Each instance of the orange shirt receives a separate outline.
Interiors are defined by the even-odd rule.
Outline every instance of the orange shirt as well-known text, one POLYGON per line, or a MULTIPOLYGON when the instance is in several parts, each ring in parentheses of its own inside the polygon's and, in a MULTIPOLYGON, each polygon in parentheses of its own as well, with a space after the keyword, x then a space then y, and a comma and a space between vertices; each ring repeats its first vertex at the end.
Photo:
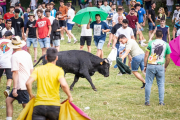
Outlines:
MULTIPOLYGON (((61 6, 60 5, 59 10, 62 14, 62 16, 68 13, 68 10, 66 6, 61 6)), ((65 20, 64 17, 59 20, 65 20)))

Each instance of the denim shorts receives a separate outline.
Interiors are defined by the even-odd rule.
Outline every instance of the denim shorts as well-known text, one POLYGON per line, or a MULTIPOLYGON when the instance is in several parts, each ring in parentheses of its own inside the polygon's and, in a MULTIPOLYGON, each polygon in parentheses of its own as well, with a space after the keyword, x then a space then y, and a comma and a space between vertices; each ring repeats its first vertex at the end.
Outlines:
POLYGON ((27 47, 28 47, 32 46, 30 45, 33 44, 33 47, 36 48, 37 48, 37 38, 27 38, 26 43, 27 43, 27 47))
POLYGON ((99 40, 94 40, 95 45, 97 48, 98 49, 102 50, 103 46, 105 42, 106 41, 102 40, 97 41, 99 40))
POLYGON ((145 54, 140 54, 140 55, 133 57, 131 63, 132 71, 138 71, 139 66, 140 67, 142 72, 144 69, 144 58, 145 54))
POLYGON ((130 5, 130 1, 132 0, 126 0, 126 5, 130 5))
POLYGON ((173 10, 173 6, 167 6, 168 12, 172 12, 173 10))
POLYGON ((151 8, 151 1, 147 1, 149 2, 145 2, 145 8, 146 10, 150 10, 151 8))
POLYGON ((38 40, 41 48, 49 48, 50 46, 50 38, 46 37, 47 38, 39 39, 38 40))
POLYGON ((154 30, 156 26, 157 25, 153 26, 153 24, 151 22, 147 24, 149 24, 149 31, 154 30))
POLYGON ((60 46, 60 40, 52 40, 53 46, 60 46))
POLYGON ((73 26, 75 25, 73 24, 67 23, 67 26, 68 30, 72 30, 73 26))

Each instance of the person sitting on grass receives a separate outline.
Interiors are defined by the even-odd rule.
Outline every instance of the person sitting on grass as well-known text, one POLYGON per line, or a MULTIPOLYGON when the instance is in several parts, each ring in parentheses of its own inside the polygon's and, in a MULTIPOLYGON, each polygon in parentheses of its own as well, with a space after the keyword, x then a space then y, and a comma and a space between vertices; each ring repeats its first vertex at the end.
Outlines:
POLYGON ((57 66, 56 67, 56 62, 58 59, 58 53, 57 49, 53 48, 48 48, 45 57, 48 62, 47 64, 37 68, 33 72, 26 83, 27 89, 30 96, 30 98, 31 100, 34 96, 32 92, 32 83, 37 80, 37 92, 35 100, 33 112, 32 116, 32 120, 47 120, 45 119, 54 120, 58 120, 59 116, 60 108, 60 98, 59 89, 61 85, 62 90, 65 92, 68 97, 68 100, 72 102, 73 100, 72 96, 71 95, 69 87, 64 77, 64 73, 63 69, 57 66))
POLYGON ((128 55, 129 53, 132 57, 131 65, 132 71, 132 72, 135 76, 137 78, 141 81, 142 81, 143 85, 141 88, 144 88, 146 83, 145 82, 144 78, 142 76, 138 71, 139 66, 140 67, 142 72, 144 75, 145 77, 145 74, 143 70, 144 70, 144 56, 145 56, 144 52, 139 46, 136 41, 132 39, 128 39, 124 34, 120 34, 122 35, 119 35, 118 39, 122 44, 126 44, 125 47, 126 48, 122 51, 120 53, 119 57, 123 59, 121 60, 124 61, 124 60, 128 55), (121 54, 121 53, 125 52, 124 51, 126 52, 122 55, 121 54))

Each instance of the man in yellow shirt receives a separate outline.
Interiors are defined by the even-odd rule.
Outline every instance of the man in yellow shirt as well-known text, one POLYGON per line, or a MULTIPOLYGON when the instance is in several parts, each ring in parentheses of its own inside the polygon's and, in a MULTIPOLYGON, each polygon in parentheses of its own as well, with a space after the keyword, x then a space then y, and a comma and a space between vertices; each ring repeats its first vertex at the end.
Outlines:
POLYGON ((32 93, 32 84, 36 79, 37 81, 37 93, 35 101, 33 113, 32 118, 32 120, 47 120, 45 119, 54 120, 58 120, 60 108, 60 101, 59 88, 61 84, 61 87, 68 97, 69 101, 73 101, 71 94, 69 90, 69 87, 64 77, 64 73, 63 69, 57 66, 56 67, 56 62, 58 59, 58 51, 54 48, 48 48, 45 57, 48 62, 47 64, 42 66, 35 69, 26 83, 27 89, 30 96, 30 100, 31 99, 35 96, 32 93))

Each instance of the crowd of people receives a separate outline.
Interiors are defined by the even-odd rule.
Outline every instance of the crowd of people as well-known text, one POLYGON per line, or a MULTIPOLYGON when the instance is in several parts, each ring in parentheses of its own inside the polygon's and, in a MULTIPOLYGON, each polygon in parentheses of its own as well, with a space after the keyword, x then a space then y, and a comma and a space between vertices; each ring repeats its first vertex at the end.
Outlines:
MULTIPOLYGON (((73 100, 64 76, 63 70, 55 65, 58 58, 57 54, 60 49, 60 41, 65 39, 65 32, 68 39, 67 44, 71 44, 71 39, 73 39, 75 45, 78 41, 78 40, 72 31, 74 24, 73 19, 76 14, 76 11, 70 0, 66 5, 63 0, 59 0, 60 7, 56 9, 53 0, 43 0, 43 3, 38 3, 38 0, 31 0, 30 5, 25 10, 21 5, 20 0, 11 0, 9 10, 10 11, 6 12, 6 0, 0 0, 0 63, 0 81, 4 72, 7 77, 7 84, 4 94, 7 98, 6 103, 7 120, 12 120, 13 112, 13 101, 16 100, 24 107, 34 95, 32 93, 32 83, 36 80, 38 81, 36 98, 34 111, 33 112, 33 120, 46 119, 57 120, 59 114, 60 106, 59 88, 61 83, 61 87, 67 95, 70 101, 73 100), (33 64, 30 52, 30 47, 33 43, 34 64, 37 62, 37 53, 38 41, 42 51, 42 55, 46 55, 47 64, 40 67, 33 71, 33 64), (53 109, 58 111, 53 114, 45 114, 53 109), (13 80, 13 88, 11 92, 9 91, 13 80), (41 111, 42 108, 46 111, 41 111), (51 76, 52 72, 54 76, 51 76)), ((117 57, 122 58, 123 63, 126 64, 126 59, 128 56, 128 65, 135 77, 141 81, 143 85, 141 88, 145 88, 145 105, 150 105, 150 97, 151 87, 155 76, 157 81, 159 90, 159 104, 164 106, 164 93, 165 71, 170 61, 170 55, 171 51, 168 42, 180 35, 180 0, 177 0, 176 7, 173 14, 172 21, 175 24, 173 30, 173 35, 171 40, 170 33, 170 28, 166 24, 166 19, 170 19, 171 13, 173 10, 174 0, 166 0, 167 4, 168 14, 166 15, 164 7, 160 7, 157 15, 155 11, 156 3, 150 0, 125 0, 128 10, 125 10, 123 6, 123 0, 103 0, 105 1, 95 0, 94 5, 108 14, 107 20, 101 21, 101 14, 95 14, 96 21, 89 20, 89 23, 77 26, 81 28, 80 41, 80 50, 83 50, 85 43, 87 44, 88 52, 91 52, 91 48, 92 36, 97 50, 96 56, 103 58, 103 48, 108 34, 109 36, 107 47, 112 47, 112 49, 117 49, 117 57), (146 25, 146 21, 148 21, 149 33, 149 41, 147 41, 143 35, 144 28, 146 25), (145 78, 138 72, 139 66, 145 78), (144 52, 141 47, 146 47, 146 51, 144 52), (153 39, 155 35, 157 39, 153 39)), ((81 0, 79 3, 81 9, 94 6, 91 0, 81 0)), ((113 67, 117 69, 117 64, 113 67)), ((118 75, 122 75, 120 72, 118 75)))

